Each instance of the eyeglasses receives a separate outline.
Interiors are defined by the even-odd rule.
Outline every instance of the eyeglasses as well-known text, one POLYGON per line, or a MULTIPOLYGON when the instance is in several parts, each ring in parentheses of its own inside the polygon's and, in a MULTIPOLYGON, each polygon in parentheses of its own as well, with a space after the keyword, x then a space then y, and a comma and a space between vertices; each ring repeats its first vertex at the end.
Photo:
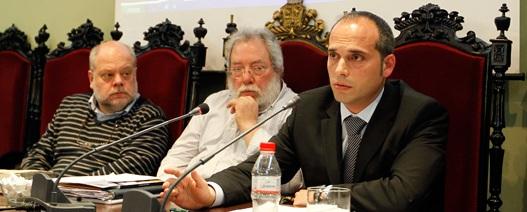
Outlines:
POLYGON ((260 76, 264 74, 268 69, 268 67, 263 65, 254 65, 247 68, 243 66, 233 66, 228 68, 228 73, 232 75, 234 77, 241 77, 243 74, 245 70, 247 70, 249 74, 253 75, 254 76, 260 76))

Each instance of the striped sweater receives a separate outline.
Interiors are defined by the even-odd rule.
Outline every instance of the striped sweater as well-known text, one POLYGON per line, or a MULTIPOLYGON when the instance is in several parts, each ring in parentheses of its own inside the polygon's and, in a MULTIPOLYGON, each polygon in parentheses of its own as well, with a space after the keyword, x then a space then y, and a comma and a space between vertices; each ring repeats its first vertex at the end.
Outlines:
MULTIPOLYGON (((141 97, 136 101, 130 112, 119 118, 102 122, 96 121, 96 114, 90 109, 88 101, 91 94, 76 94, 63 99, 46 131, 38 142, 34 144, 20 165, 22 169, 50 170, 59 174, 68 164, 78 157, 96 147, 119 139, 157 124, 164 121, 164 114, 158 107, 141 97)), ((169 143, 168 131, 165 126, 98 152, 81 160, 66 172, 65 176, 102 175, 113 173, 129 173, 147 175, 155 175, 160 162, 166 153, 169 143)))

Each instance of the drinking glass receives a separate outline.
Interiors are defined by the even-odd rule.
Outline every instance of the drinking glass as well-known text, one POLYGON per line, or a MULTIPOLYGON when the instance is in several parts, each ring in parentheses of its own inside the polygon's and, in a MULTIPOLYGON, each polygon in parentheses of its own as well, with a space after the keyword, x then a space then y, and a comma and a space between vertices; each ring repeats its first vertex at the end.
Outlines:
POLYGON ((350 211, 350 189, 342 187, 333 186, 325 186, 307 187, 307 212, 316 212, 329 211, 333 212, 344 211, 350 211))

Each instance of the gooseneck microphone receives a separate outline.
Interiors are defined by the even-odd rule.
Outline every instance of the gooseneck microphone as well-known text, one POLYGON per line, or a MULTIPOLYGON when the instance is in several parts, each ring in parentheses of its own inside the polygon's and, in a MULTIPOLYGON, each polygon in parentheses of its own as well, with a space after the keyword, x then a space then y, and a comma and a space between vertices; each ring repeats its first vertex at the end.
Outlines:
MULTIPOLYGON (((40 198, 44 202, 48 201, 52 204, 57 203, 71 203, 64 196, 64 194, 60 191, 58 187, 60 180, 71 167, 79 161, 86 157, 120 143, 127 140, 144 134, 160 127, 167 125, 176 121, 190 117, 195 115, 199 115, 206 114, 209 110, 209 106, 205 103, 203 103, 198 106, 186 114, 168 120, 122 138, 112 142, 95 148, 85 153, 73 161, 64 168, 60 173, 53 184, 51 191, 50 197, 47 196, 49 192, 49 184, 45 186, 47 186, 45 193, 42 190, 38 192, 36 188, 34 192, 39 194, 34 195, 33 188, 40 187, 41 189, 44 185, 37 185, 45 181, 45 179, 41 179, 42 175, 37 177, 38 180, 33 179, 32 192, 32 197, 40 198)), ((60 211, 64 211, 62 208, 60 211)), ((46 210, 49 211, 54 211, 52 210, 46 210)), ((95 211, 95 208, 92 210, 95 211)))
POLYGON ((160 212, 164 212, 164 209, 168 199, 173 189, 189 174, 198 167, 206 163, 216 155, 236 142, 252 131, 266 122, 273 117, 289 108, 293 107, 297 103, 300 98, 299 96, 295 96, 286 104, 282 108, 263 120, 259 122, 252 127, 247 130, 234 138, 231 141, 208 156, 203 158, 199 160, 199 162, 194 164, 194 165, 189 167, 183 172, 181 176, 179 176, 175 183, 171 184, 164 195, 163 201, 161 203, 159 210, 160 212))

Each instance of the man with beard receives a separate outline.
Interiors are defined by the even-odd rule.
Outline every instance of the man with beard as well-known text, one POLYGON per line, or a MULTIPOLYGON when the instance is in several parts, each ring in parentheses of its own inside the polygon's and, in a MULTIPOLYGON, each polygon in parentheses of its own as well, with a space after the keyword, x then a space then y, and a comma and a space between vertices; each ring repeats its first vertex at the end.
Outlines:
MULTIPOLYGON (((114 41, 108 41, 97 46, 92 49, 89 56, 89 66, 88 76, 93 94, 75 94, 64 98, 56 112, 46 131, 38 142, 31 149, 21 165, 22 169, 50 170, 56 173, 60 172, 75 159, 94 148, 112 142, 160 123, 164 121, 164 115, 160 108, 139 95, 136 77, 136 58, 132 48, 122 43, 114 41)), ((164 126, 94 154, 88 158, 81 160, 66 173, 67 176, 98 175, 129 173, 147 175, 153 175, 168 147, 168 130, 164 126)))
MULTIPOLYGON (((273 34, 264 29, 246 29, 237 32, 230 38, 226 45, 225 52, 228 67, 227 76, 228 89, 210 95, 205 101, 210 107, 210 112, 204 115, 193 117, 186 128, 163 160, 158 171, 158 177, 166 180, 173 176, 165 173, 165 169, 183 169, 198 162, 203 158, 226 144, 241 133, 255 125, 258 121, 266 118, 278 110, 296 95, 281 79, 283 71, 283 61, 281 49, 273 34)), ((241 140, 217 155, 205 164, 196 169, 202 177, 209 177, 213 174, 231 166, 236 165, 243 161, 249 156, 258 152, 260 143, 268 141, 272 135, 276 134, 290 113, 290 109, 279 114, 260 127, 248 134, 241 140)))

